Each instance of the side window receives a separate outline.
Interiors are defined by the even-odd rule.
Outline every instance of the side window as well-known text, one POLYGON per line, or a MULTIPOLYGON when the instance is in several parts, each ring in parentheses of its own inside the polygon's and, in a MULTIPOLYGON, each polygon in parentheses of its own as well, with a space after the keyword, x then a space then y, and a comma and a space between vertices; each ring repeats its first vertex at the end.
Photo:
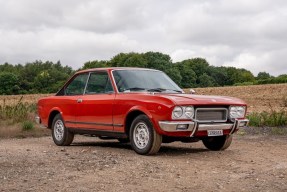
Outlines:
POLYGON ((113 92, 113 90, 110 79, 109 78, 108 73, 103 71, 98 71, 100 72, 94 72, 90 74, 90 76, 86 89, 85 94, 96 94, 105 93, 109 93, 113 92))
POLYGON ((65 95, 82 95, 84 91, 85 87, 88 77, 88 73, 83 73, 85 74, 81 74, 75 77, 71 82, 65 89, 65 95))

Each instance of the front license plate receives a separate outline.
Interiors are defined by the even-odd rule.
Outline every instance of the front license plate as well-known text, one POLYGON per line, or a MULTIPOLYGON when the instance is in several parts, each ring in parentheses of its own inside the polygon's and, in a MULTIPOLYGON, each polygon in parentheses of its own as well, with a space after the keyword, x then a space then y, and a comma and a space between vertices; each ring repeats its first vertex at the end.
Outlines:
POLYGON ((222 136, 223 134, 223 130, 208 130, 207 133, 208 131, 208 136, 222 136))

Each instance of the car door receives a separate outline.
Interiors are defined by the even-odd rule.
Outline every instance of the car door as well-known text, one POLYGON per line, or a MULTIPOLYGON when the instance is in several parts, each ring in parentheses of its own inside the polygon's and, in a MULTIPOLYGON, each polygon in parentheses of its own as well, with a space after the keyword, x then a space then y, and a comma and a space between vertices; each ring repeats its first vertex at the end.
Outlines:
POLYGON ((108 71, 96 71, 90 73, 88 81, 85 90, 84 95, 79 97, 79 101, 77 107, 77 114, 76 119, 79 128, 83 129, 87 129, 107 131, 113 130, 113 108, 115 96, 115 93, 112 86, 111 81, 107 72, 108 71))
POLYGON ((89 74, 90 73, 83 73, 76 75, 65 87, 65 88, 60 91, 62 93, 58 94, 58 95, 60 99, 59 104, 59 108, 61 108, 62 115, 65 121, 65 125, 70 128, 77 128, 76 116, 77 114, 77 107, 79 100, 79 98, 83 95, 86 84, 89 74))

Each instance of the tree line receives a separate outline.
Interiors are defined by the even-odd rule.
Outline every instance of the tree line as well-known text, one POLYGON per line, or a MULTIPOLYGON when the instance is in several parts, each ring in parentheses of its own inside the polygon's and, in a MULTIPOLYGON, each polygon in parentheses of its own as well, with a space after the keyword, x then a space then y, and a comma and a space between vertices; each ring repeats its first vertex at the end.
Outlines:
MULTIPOLYGON (((87 61, 79 70, 92 68, 109 67, 137 67, 157 69, 163 71, 168 75, 182 88, 210 87, 219 86, 243 85, 276 83, 287 83, 287 75, 281 75, 275 78, 266 72, 260 72, 256 77, 249 71, 245 69, 240 69, 233 67, 222 67, 211 66, 204 58, 197 58, 189 59, 179 62, 173 63, 169 55, 157 52, 135 53, 121 53, 106 61, 101 60, 87 61)), ((44 62, 40 61, 37 61, 30 63, 14 65, 7 63, 0 65, 0 95, 19 94, 46 93, 56 93, 59 89, 75 71, 70 66, 63 66, 59 61, 55 63, 48 61, 44 62)))
POLYGON ((19 65, 14 65, 6 63, 0 66, 0 95, 23 94, 46 93, 54 93, 58 91, 58 90, 65 82, 74 72, 73 68, 66 66, 62 66, 60 62, 55 63, 48 61, 44 62, 40 61, 35 61, 35 62, 24 64, 26 65, 17 64, 19 65))

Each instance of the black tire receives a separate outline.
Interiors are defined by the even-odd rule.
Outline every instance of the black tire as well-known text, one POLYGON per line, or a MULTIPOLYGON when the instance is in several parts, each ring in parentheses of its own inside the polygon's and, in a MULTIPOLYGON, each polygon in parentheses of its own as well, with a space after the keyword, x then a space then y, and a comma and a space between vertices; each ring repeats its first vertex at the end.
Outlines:
POLYGON ((158 152, 161 146, 162 140, 162 136, 157 133, 154 128, 152 123, 149 118, 145 115, 138 115, 133 121, 130 130, 129 136, 131 145, 134 151, 139 154, 144 155, 150 155, 154 154, 158 152))
POLYGON ((60 114, 57 114, 54 118, 52 124, 52 135, 54 143, 59 146, 66 146, 70 145, 73 141, 74 137, 74 133, 68 131, 68 130, 65 126, 64 122, 60 114))
POLYGON ((131 141, 127 138, 118 138, 117 140, 121 143, 129 143, 131 141))
POLYGON ((221 136, 207 137, 201 140, 203 141, 204 146, 210 150, 215 151, 224 150, 228 148, 231 145, 232 141, 232 135, 223 135, 225 136, 221 136))

